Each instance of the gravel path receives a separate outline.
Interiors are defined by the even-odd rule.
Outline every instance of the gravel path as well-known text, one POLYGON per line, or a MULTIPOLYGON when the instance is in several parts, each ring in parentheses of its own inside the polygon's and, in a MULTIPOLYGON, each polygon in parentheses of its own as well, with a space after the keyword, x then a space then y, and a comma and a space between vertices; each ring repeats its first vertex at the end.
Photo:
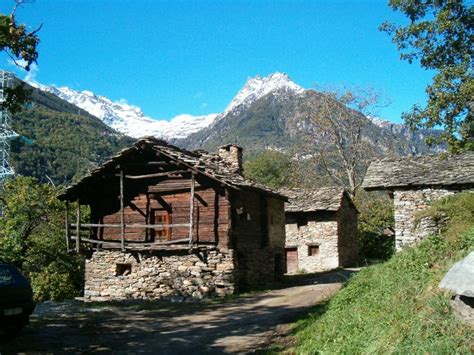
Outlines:
POLYGON ((60 353, 111 352, 120 354, 137 353, 173 354, 188 353, 250 353, 267 346, 271 338, 288 324, 302 316, 309 308, 337 292, 351 271, 344 270, 304 279, 305 285, 264 292, 242 297, 219 304, 176 304, 152 302, 126 303, 107 305, 88 304, 77 301, 60 303, 46 302, 39 305, 31 319, 31 324, 14 340, 0 342, 0 354, 20 353, 60 353))

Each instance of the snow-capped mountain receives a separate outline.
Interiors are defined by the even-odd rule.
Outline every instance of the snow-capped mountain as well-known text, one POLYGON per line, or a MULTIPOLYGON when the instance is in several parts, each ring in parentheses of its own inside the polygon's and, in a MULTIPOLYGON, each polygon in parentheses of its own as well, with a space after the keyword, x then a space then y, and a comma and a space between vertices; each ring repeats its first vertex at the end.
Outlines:
POLYGON ((212 114, 201 116, 194 116, 186 114, 179 115, 169 120, 155 120, 145 115, 139 107, 129 104, 124 101, 113 102, 107 97, 97 95, 90 91, 78 91, 65 87, 57 87, 38 84, 39 83, 29 83, 42 90, 51 93, 68 102, 86 111, 102 120, 107 125, 120 132, 132 137, 137 138, 145 136, 154 136, 165 139, 178 138, 182 138, 203 128, 208 126, 215 118, 217 114, 212 114))
POLYGON ((265 77, 257 76, 249 79, 221 114, 212 114, 200 116, 194 116, 187 114, 181 114, 169 120, 157 120, 145 115, 140 107, 131 105, 124 101, 113 101, 104 96, 97 95, 90 91, 77 91, 67 87, 57 87, 33 83, 29 83, 42 90, 53 94, 101 119, 104 123, 118 131, 132 137, 137 138, 150 135, 167 140, 177 138, 184 138, 207 127, 231 111, 239 111, 248 107, 255 101, 271 92, 277 95, 284 95, 290 93, 303 93, 305 89, 293 82, 287 74, 277 72, 265 77))
POLYGON ((284 94, 285 92, 300 93, 304 92, 305 89, 293 82, 287 74, 277 72, 265 77, 261 77, 258 75, 253 78, 249 78, 246 83, 229 104, 222 115, 224 115, 238 108, 243 108, 247 107, 260 98, 272 92, 276 94, 284 94))

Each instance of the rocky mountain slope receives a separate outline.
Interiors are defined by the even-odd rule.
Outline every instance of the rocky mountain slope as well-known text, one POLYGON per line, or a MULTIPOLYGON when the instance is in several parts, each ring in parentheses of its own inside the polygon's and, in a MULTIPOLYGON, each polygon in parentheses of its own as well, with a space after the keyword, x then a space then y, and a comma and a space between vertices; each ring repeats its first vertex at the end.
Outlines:
MULTIPOLYGON (((79 92, 66 88, 47 87, 39 84, 29 88, 32 92, 32 106, 13 117, 12 128, 26 138, 12 142, 12 160, 18 174, 35 176, 44 181, 51 179, 56 183, 67 183, 75 179, 133 141, 128 135, 136 137, 153 134, 189 149, 203 148, 213 151, 220 145, 232 142, 242 145, 248 157, 266 149, 286 151, 297 157, 300 140, 310 132, 315 137, 314 145, 322 144, 309 117, 318 109, 322 94, 312 90, 306 90, 292 81, 286 74, 276 73, 266 77, 257 77, 249 79, 223 112, 217 115, 194 117, 190 115, 180 115, 169 121, 156 121, 146 117, 138 107, 115 102, 87 91, 79 92)), ((405 126, 377 119, 364 118, 370 123, 365 137, 380 154, 420 154, 428 152, 428 147, 423 142, 425 132, 412 133, 405 126)))
MULTIPOLYGON (((207 127, 182 139, 173 140, 176 144, 192 149, 204 148, 210 150, 214 150, 220 145, 231 142, 239 144, 245 147, 248 155, 265 149, 290 150, 297 147, 303 137, 309 134, 314 138, 314 144, 324 144, 320 133, 312 123, 311 119, 321 108, 322 94, 313 90, 305 90, 293 82, 287 75, 277 73, 265 78, 250 79, 225 111, 221 114, 207 127)), ((414 133, 402 124, 397 124, 382 120, 363 117, 368 123, 363 137, 369 141, 380 155, 387 154, 423 154, 429 151, 424 139, 427 132, 422 131, 414 133)))
MULTIPOLYGON (((112 128, 122 133, 135 138, 150 135, 161 138, 190 149, 203 148, 213 150, 222 144, 233 142, 245 146, 247 153, 256 152, 266 148, 288 149, 295 146, 296 141, 303 135, 314 130, 309 118, 318 108, 318 92, 305 89, 294 82, 285 73, 274 73, 266 77, 257 76, 248 80, 222 113, 202 116, 194 116, 186 114, 179 115, 169 120, 155 120, 147 117, 139 107, 122 102, 114 102, 107 98, 88 91, 79 92, 66 87, 56 87, 34 84, 41 90, 52 94, 90 113, 112 128)), ((373 119, 368 134, 381 153, 390 151, 399 154, 421 154, 427 152, 428 148, 424 143, 426 132, 412 132, 404 125, 378 119, 373 119)))
POLYGON ((190 134, 198 131, 203 128, 208 126, 214 120, 217 115, 213 114, 198 116, 194 116, 186 114, 182 114, 175 117, 170 120, 155 120, 146 116, 140 108, 129 104, 124 101, 115 102, 104 96, 97 95, 90 91, 85 90, 81 92, 65 87, 56 87, 35 83, 31 83, 41 90, 52 94, 86 111, 99 119, 110 127, 118 131, 131 137, 137 138, 150 135, 167 140, 174 138, 183 138, 190 134))

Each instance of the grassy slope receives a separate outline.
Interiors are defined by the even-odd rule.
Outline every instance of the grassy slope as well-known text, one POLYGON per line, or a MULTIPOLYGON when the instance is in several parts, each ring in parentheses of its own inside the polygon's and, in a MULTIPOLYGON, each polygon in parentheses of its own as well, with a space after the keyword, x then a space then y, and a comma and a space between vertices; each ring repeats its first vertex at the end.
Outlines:
POLYGON ((397 254, 387 262, 366 268, 351 279, 343 290, 327 303, 318 307, 304 320, 297 325, 296 334, 298 341, 296 351, 300 353, 323 353, 327 354, 340 353, 352 354, 363 353, 399 353, 403 354, 424 353, 470 353, 470 343, 474 340, 470 328, 460 323, 452 314, 449 303, 450 295, 439 290, 437 286, 443 276, 455 262, 474 249, 474 193, 464 193, 437 203, 427 212, 434 216, 438 216, 442 213, 449 215, 451 221, 441 235, 428 238, 416 247, 408 248, 397 254))

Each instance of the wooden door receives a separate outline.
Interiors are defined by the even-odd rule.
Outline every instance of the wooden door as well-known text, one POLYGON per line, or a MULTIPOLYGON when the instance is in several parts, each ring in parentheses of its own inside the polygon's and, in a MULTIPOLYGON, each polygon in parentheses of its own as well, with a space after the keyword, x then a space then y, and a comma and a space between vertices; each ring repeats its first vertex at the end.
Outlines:
MULTIPOLYGON (((168 225, 172 224, 171 218, 171 214, 167 210, 163 209, 152 209, 150 216, 150 224, 154 224, 161 225, 159 224, 168 225)), ((167 241, 171 240, 172 235, 172 231, 171 227, 167 226, 163 228, 159 228, 151 229, 151 236, 155 242, 162 241, 167 241)))
POLYGON ((285 258, 286 264, 286 273, 293 273, 297 272, 298 268, 298 254, 296 246, 295 248, 286 248, 285 251, 286 260, 285 258))

